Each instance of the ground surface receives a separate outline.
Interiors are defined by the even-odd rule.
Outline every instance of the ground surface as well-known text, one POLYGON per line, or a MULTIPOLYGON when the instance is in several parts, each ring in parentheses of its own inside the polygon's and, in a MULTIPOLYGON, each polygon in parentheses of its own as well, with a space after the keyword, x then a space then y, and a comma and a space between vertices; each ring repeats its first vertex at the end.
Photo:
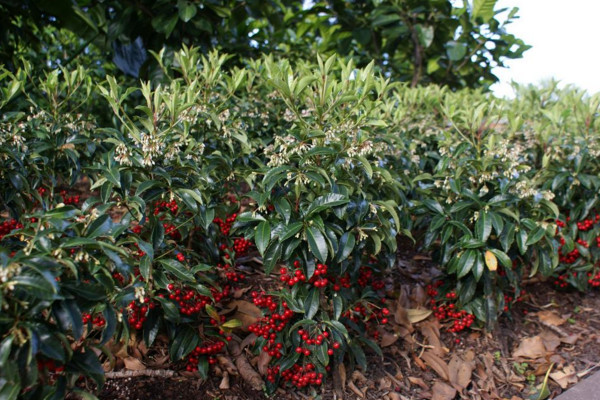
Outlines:
MULTIPOLYGON (((340 382, 335 389, 331 380, 316 392, 281 390, 272 397, 276 399, 380 399, 388 400, 425 399, 447 400, 458 399, 524 399, 553 398, 600 368, 600 294, 596 291, 585 295, 575 292, 559 292, 548 282, 533 282, 526 286, 527 293, 523 300, 516 304, 510 315, 502 318, 497 329, 491 333, 474 329, 455 334, 451 333, 432 316, 422 321, 412 323, 399 316, 403 309, 425 309, 424 286, 438 273, 426 256, 419 255, 406 247, 399 255, 398 267, 388 283, 392 303, 396 305, 395 322, 391 324, 383 338, 384 358, 370 354, 368 371, 347 372, 341 371, 340 382)), ((236 400, 265 399, 264 393, 253 390, 238 376, 211 376, 206 382, 196 377, 179 374, 177 365, 167 365, 165 374, 175 374, 171 377, 163 376, 143 376, 108 379, 99 399, 164 399, 199 400, 203 399, 236 400)), ((160 353, 155 353, 153 359, 160 359, 160 353)))

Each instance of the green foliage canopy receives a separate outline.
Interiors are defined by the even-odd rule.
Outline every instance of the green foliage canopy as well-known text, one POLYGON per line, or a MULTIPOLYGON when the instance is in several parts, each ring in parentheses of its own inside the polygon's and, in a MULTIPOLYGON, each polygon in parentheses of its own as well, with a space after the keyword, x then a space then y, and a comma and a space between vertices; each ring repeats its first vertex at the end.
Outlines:
POLYGON ((464 87, 488 87, 498 80, 492 69, 503 66, 506 59, 520 58, 529 47, 522 40, 507 32, 507 25, 516 18, 518 8, 495 10, 496 0, 475 0, 459 3, 445 0, 333 0, 314 2, 291 0, 215 0, 199 2, 184 0, 97 1, 83 0, 37 0, 15 1, 7 0, 0 3, 1 48, 0 62, 11 66, 15 56, 23 53, 24 46, 44 49, 45 42, 37 34, 49 25, 70 29, 86 44, 93 43, 99 48, 116 55, 115 60, 124 72, 149 78, 157 71, 145 49, 157 52, 164 47, 174 51, 184 44, 200 47, 205 53, 213 47, 236 56, 238 61, 245 57, 254 57, 264 53, 275 54, 294 59, 313 58, 316 53, 352 56, 357 65, 363 67, 373 59, 380 71, 395 80, 411 82, 412 86, 429 83, 446 84, 454 89, 464 87))

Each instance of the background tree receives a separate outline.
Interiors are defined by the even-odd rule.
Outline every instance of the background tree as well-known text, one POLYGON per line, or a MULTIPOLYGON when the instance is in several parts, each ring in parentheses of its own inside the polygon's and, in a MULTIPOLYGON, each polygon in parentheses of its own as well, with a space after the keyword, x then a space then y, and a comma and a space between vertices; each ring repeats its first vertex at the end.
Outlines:
POLYGON ((158 71, 147 51, 158 51, 165 46, 169 52, 179 49, 182 44, 198 46, 205 52, 213 48, 235 55, 237 60, 269 53, 294 58, 314 57, 317 52, 325 54, 336 53, 353 57, 360 67, 374 59, 381 72, 395 80, 410 82, 412 86, 430 83, 446 84, 454 89, 464 87, 488 87, 499 79, 493 73, 494 68, 503 66, 506 59, 520 58, 529 46, 506 30, 507 25, 516 18, 518 8, 495 10, 496 0, 475 0, 459 3, 448 0, 328 0, 315 3, 295 0, 214 0, 198 2, 186 0, 127 0, 123 1, 71 0, 34 0, 18 1, 4 0, 0 2, 1 43, 0 62, 11 66, 16 56, 23 54, 28 46, 42 52, 47 47, 39 33, 45 25, 65 28, 77 34, 83 47, 92 43, 117 64, 122 71, 134 76, 150 77, 158 71))

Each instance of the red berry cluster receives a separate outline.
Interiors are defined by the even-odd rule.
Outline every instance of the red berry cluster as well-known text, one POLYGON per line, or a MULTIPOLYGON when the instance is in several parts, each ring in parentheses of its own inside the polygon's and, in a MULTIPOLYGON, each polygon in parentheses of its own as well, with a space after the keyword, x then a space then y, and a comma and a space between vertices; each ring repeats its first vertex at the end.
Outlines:
POLYGON ((332 289, 337 292, 341 290, 343 288, 350 288, 351 286, 350 278, 348 274, 346 274, 343 276, 338 278, 334 278, 332 289))
POLYGON ((288 269, 284 267, 280 268, 280 281, 286 284, 291 287, 298 283, 306 281, 306 277, 301 267, 300 261, 296 260, 293 264, 295 269, 292 274, 288 274, 288 269))
MULTIPOLYGON (((281 376, 284 381, 289 383, 297 388, 303 388, 310 385, 319 386, 323 383, 323 374, 315 372, 315 367, 313 363, 308 363, 303 366, 296 364, 294 364, 291 368, 281 372, 281 376)), ((268 369, 267 379, 273 383, 280 372, 279 366, 268 369)))
POLYGON ((178 261, 183 263, 185 260, 185 255, 182 253, 178 253, 176 256, 176 257, 178 261))
POLYGON ((115 280, 121 285, 122 285, 125 283, 125 279, 123 275, 122 274, 118 272, 114 272, 112 275, 115 280))
POLYGON ((176 288, 173 283, 169 283, 167 287, 170 293, 167 298, 176 302, 180 309, 181 314, 188 316, 198 313, 204 310, 207 305, 212 303, 212 300, 208 297, 200 294, 195 290, 189 287, 183 287, 182 289, 176 288))
POLYGON ((555 279, 553 283, 556 287, 561 288, 565 288, 570 284, 567 282, 568 276, 568 274, 561 274, 555 279))
MULTIPOLYGON (((305 344, 305 346, 317 346, 326 345, 327 340, 330 335, 328 331, 317 331, 312 334, 309 330, 299 329, 297 332, 300 338, 305 344)), ((296 352, 305 356, 310 356, 312 353, 311 349, 307 347, 298 346, 295 350, 296 352)), ((332 348, 338 349, 341 345, 337 342, 334 342, 332 348)), ((333 355, 333 349, 329 348, 328 347, 327 351, 329 355, 333 355)))
POLYGON ((450 332, 456 333, 470 327, 474 322, 475 318, 473 314, 469 314, 464 310, 456 310, 456 307, 454 303, 451 303, 446 305, 443 304, 438 306, 433 306, 434 316, 441 322, 447 322, 444 320, 448 320, 452 321, 452 323, 448 330, 450 332))
POLYGON ((474 315, 466 312, 465 310, 458 310, 454 301, 456 300, 457 296, 453 291, 446 293, 441 301, 438 299, 439 293, 439 287, 443 285, 443 281, 438 281, 431 285, 427 285, 426 290, 427 294, 431 297, 430 303, 431 303, 434 316, 442 323, 449 322, 450 324, 448 331, 454 333, 459 332, 467 328, 471 327, 475 320, 474 315))
MULTIPOLYGON (((194 350, 189 354, 186 360, 186 370, 190 372, 198 371, 198 367, 199 357, 205 355, 209 355, 208 361, 210 365, 216 364, 217 360, 213 355, 223 352, 225 346, 225 342, 219 341, 218 342, 208 343, 203 346, 196 346, 194 350)), ((228 336, 227 339, 229 340, 232 338, 228 336)))
POLYGON ((232 294, 230 285, 223 285, 220 290, 213 288, 210 289, 213 300, 214 298, 214 304, 219 303, 224 299, 229 298, 232 294))
POLYGON ((234 240, 233 249, 237 255, 235 256, 242 256, 246 254, 251 246, 252 246, 252 242, 247 240, 243 238, 237 238, 234 240))
POLYGON ((588 284, 592 287, 597 288, 595 287, 600 287, 600 271, 593 274, 592 272, 588 272, 587 274, 588 280, 588 284))
POLYGON ((139 247, 138 243, 135 243, 134 241, 133 246, 138 250, 135 250, 133 255, 136 257, 140 258, 147 254, 142 250, 139 247))
POLYGON ((163 226, 165 234, 169 236, 173 239, 177 241, 181 240, 181 235, 177 229, 175 225, 168 223, 163 223, 163 226))
POLYGON ((144 303, 139 304, 135 300, 130 302, 128 306, 129 312, 128 322, 132 328, 138 329, 138 330, 142 328, 143 324, 147 318, 148 310, 155 308, 155 303, 151 302, 149 297, 144 298, 144 303))
POLYGON ((157 201, 154 206, 154 209, 153 214, 156 215, 160 214, 163 211, 168 210, 174 215, 176 215, 178 211, 178 206, 177 201, 173 200, 169 202, 163 201, 157 201))
POLYGON ((82 321, 85 325, 86 324, 91 322, 94 326, 95 327, 101 328, 105 326, 106 322, 102 314, 98 314, 94 317, 93 318, 91 314, 84 312, 82 314, 82 321))
MULTIPOLYGON (((341 315, 356 323, 362 321, 373 324, 373 327, 377 327, 377 321, 381 324, 386 324, 389 322, 387 317, 390 311, 386 308, 380 308, 376 307, 370 303, 358 304, 341 315)), ((380 335, 375 328, 370 330, 375 334, 376 338, 380 335)), ((367 330, 369 330, 368 326, 367 330)))
POLYGON ((6 220, 0 224, 0 239, 1 241, 4 237, 4 236, 8 234, 14 230, 21 229, 23 228, 23 225, 16 220, 14 219, 9 219, 11 220, 6 220))
POLYGON ((55 360, 50 359, 42 360, 37 359, 37 366, 39 371, 43 371, 45 368, 48 372, 53 373, 62 373, 65 369, 64 365, 57 365, 55 361, 55 360))
POLYGON ((267 340, 267 343, 262 350, 268 353, 271 357, 280 358, 282 355, 281 350, 283 347, 282 343, 277 343, 277 333, 283 331, 293 317, 295 313, 289 309, 285 301, 281 302, 281 307, 274 300, 272 296, 268 295, 264 292, 252 292, 251 295, 254 303, 257 307, 269 309, 270 315, 261 318, 256 322, 247 327, 249 331, 257 336, 267 340), (281 308, 281 312, 275 312, 281 308))
MULTIPOLYGON (((562 237, 559 238, 560 243, 559 250, 559 260, 561 263, 568 264, 572 264, 576 262, 580 255, 579 249, 575 248, 570 252, 566 254, 566 255, 562 253, 562 247, 563 247, 565 243, 565 239, 562 237)), ((579 238, 578 243, 580 239, 579 238)))
POLYGON ((328 279, 324 277, 326 276, 328 267, 325 265, 320 263, 316 265, 316 269, 312 277, 310 278, 309 283, 312 283, 315 287, 320 288, 324 288, 328 283, 328 279))
POLYGON ((359 276, 357 282, 361 287, 365 287, 370 284, 373 289, 377 291, 382 289, 385 287, 385 283, 383 281, 374 279, 374 272, 372 268, 367 266, 364 266, 359 269, 359 276))
POLYGON ((221 232, 223 235, 228 236, 231 228, 237 217, 237 216, 236 212, 226 218, 224 222, 221 218, 215 218, 214 217, 213 222, 219 225, 221 232))
POLYGON ((581 239, 577 239, 577 243, 585 248, 589 248, 589 243, 586 241, 580 238, 581 239))
POLYGON ((583 231, 587 231, 593 228, 593 225, 599 222, 600 222, 600 214, 596 214, 594 219, 589 218, 579 222, 577 222, 577 226, 578 230, 583 231))
POLYGON ((238 283, 246 279, 246 275, 240 272, 235 272, 234 267, 228 264, 224 264, 218 263, 217 268, 221 269, 223 272, 227 280, 232 283, 238 283))
POLYGON ((136 225, 131 228, 132 232, 139 235, 142 231, 142 225, 136 225))
POLYGON ((69 196, 65 190, 64 190, 60 192, 60 194, 63 199, 63 203, 66 205, 78 205, 80 202, 80 195, 69 196))

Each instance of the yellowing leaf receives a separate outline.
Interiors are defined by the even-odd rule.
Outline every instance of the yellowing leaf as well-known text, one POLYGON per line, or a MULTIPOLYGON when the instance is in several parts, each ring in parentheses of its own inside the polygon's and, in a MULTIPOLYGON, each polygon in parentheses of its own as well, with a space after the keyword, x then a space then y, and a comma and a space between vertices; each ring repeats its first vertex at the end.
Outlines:
POLYGON ((496 257, 492 252, 488 250, 488 251, 485 252, 485 262, 487 266, 490 271, 497 271, 498 261, 496 257))

